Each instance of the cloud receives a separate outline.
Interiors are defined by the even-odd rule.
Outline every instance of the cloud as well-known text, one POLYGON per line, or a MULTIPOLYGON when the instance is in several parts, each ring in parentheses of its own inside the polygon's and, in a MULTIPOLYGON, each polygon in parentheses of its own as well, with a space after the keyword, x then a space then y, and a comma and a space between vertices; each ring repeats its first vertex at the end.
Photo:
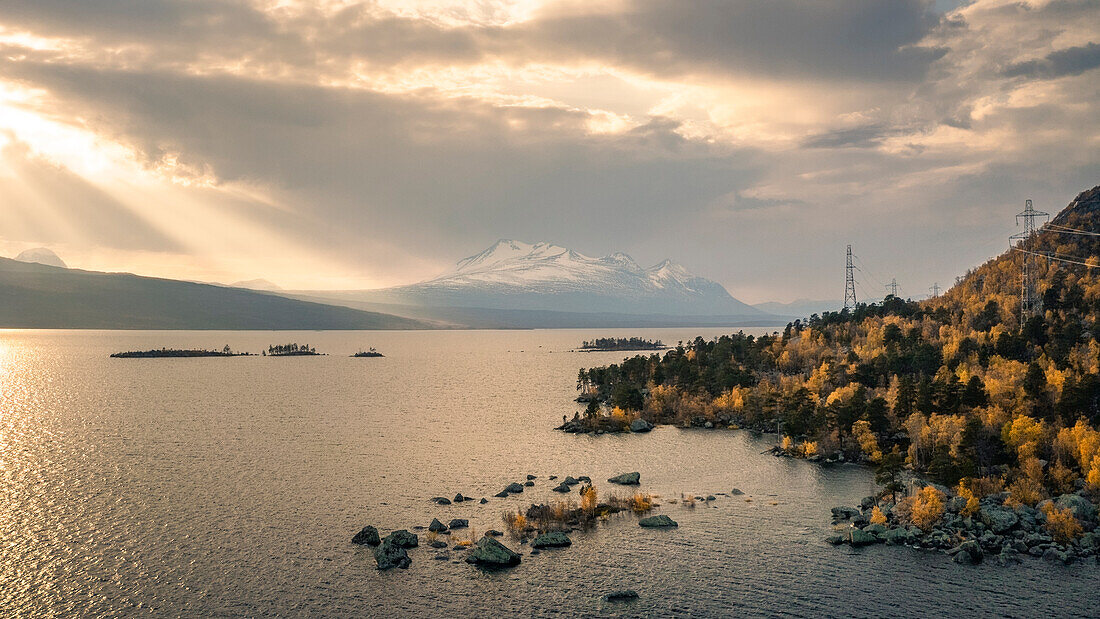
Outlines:
POLYGON ((1046 79, 1079 75, 1087 71, 1100 67, 1100 45, 1091 42, 1086 45, 1072 47, 1052 52, 1040 60, 1033 60, 1015 63, 1005 69, 1004 74, 1008 77, 1022 77, 1046 79))
MULTIPOLYGON (((9 105, 61 124, 77 127, 127 149, 169 196, 181 178, 210 182, 182 211, 209 197, 203 227, 169 227, 157 200, 118 200, 130 191, 67 171, 68 196, 52 198, 58 219, 82 227, 102 245, 199 251, 186 241, 220 227, 218 213, 266 232, 249 245, 223 241, 200 244, 211 263, 256 265, 243 254, 292 241, 336 264, 351 278, 395 284, 424 277, 498 237, 549 240, 597 255, 621 249, 650 262, 670 256, 731 286, 779 296, 837 296, 830 284, 832 251, 849 242, 865 248, 862 255, 905 278, 942 280, 1001 246, 1004 232, 1025 193, 1053 211, 1100 174, 1100 147, 1080 138, 1100 131, 1100 89, 1091 70, 1099 64, 1100 3, 1093 0, 1026 3, 980 0, 938 10, 929 0, 729 1, 620 0, 598 3, 572 1, 403 4, 380 0, 361 4, 184 0, 11 0, 0 4, 0 121, 29 145, 32 159, 50 146, 48 136, 37 143, 4 107, 5 87, 34 94, 9 105), (93 211, 133 232, 126 238, 85 222, 93 211), (265 199, 224 197, 239 187, 255 188, 265 199), (992 237, 985 245, 969 242, 982 233, 992 237)), ((15 176, 46 187, 32 161, 15 176)), ((252 270, 225 277, 280 279, 279 274, 252 270)))

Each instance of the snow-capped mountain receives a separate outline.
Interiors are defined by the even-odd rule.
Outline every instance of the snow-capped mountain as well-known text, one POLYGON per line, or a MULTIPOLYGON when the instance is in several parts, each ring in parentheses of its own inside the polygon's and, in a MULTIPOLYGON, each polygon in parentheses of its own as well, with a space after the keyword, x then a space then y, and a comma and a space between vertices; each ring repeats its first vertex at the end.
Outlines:
POLYGON ((646 269, 622 252, 600 257, 589 257, 567 248, 547 243, 532 244, 513 240, 501 240, 482 252, 459 261, 454 269, 433 279, 412 285, 367 292, 365 298, 377 302, 449 307, 472 307, 517 310, 543 310, 567 312, 755 317, 767 315, 733 298, 720 284, 692 274, 683 267, 668 260, 646 269))

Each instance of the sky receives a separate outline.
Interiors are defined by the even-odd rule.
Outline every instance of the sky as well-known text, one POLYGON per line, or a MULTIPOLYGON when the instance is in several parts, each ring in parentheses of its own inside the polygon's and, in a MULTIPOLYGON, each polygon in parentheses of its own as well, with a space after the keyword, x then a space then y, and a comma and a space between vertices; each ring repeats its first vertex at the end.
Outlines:
POLYGON ((224 283, 263 277, 287 289, 356 289, 400 285, 434 277, 502 238, 556 243, 595 257, 622 250, 646 266, 670 257, 748 302, 843 298, 845 245, 858 256, 860 298, 881 297, 884 283, 896 277, 902 295, 917 298, 1006 249, 1025 198, 1052 215, 1100 180, 1100 0, 586 0, 326 0, 4 0, 0 10, 0 256, 48 246, 74 267, 224 283))

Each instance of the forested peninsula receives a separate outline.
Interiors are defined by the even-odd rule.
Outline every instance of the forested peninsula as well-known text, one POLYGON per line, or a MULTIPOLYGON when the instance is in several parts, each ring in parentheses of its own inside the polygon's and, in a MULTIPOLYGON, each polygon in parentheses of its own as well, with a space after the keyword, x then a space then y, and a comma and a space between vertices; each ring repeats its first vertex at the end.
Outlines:
POLYGON ((1096 554, 1097 503, 1100 493, 1100 275, 1100 186, 1085 192, 1023 244, 967 273, 944 295, 919 302, 894 298, 789 324, 783 331, 757 338, 743 333, 683 343, 663 355, 636 356, 614 365, 580 370, 577 387, 589 408, 560 428, 567 431, 622 431, 639 419, 652 424, 780 431, 778 453, 828 462, 859 461, 876 466, 884 491, 850 512, 833 513, 849 526, 841 540, 855 544, 888 541, 948 549, 958 558, 963 543, 972 542, 958 562, 980 561, 983 552, 1024 553, 1066 561, 1096 554), (1021 313, 1021 270, 1025 257, 1033 258, 1039 307, 1028 314, 1021 313), (901 484, 908 474, 916 477, 916 484, 901 484))

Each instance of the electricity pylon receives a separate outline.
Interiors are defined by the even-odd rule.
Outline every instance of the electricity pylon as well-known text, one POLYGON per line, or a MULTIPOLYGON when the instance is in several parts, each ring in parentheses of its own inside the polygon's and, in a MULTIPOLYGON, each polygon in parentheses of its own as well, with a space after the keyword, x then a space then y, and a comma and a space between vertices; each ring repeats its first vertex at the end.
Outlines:
POLYGON ((852 252, 851 244, 847 245, 846 259, 844 309, 855 309, 857 304, 855 288, 854 271, 852 252))
POLYGON ((1027 321, 1030 316, 1041 309, 1041 300, 1036 293, 1035 287, 1037 276, 1037 268, 1032 240, 1037 230, 1035 219, 1042 217, 1049 219, 1049 213, 1034 210, 1032 200, 1027 198, 1024 211, 1016 215, 1017 226, 1022 218, 1024 223, 1024 231, 1010 236, 1011 241, 1020 241, 1018 246, 1022 254, 1020 321, 1021 325, 1027 321))

